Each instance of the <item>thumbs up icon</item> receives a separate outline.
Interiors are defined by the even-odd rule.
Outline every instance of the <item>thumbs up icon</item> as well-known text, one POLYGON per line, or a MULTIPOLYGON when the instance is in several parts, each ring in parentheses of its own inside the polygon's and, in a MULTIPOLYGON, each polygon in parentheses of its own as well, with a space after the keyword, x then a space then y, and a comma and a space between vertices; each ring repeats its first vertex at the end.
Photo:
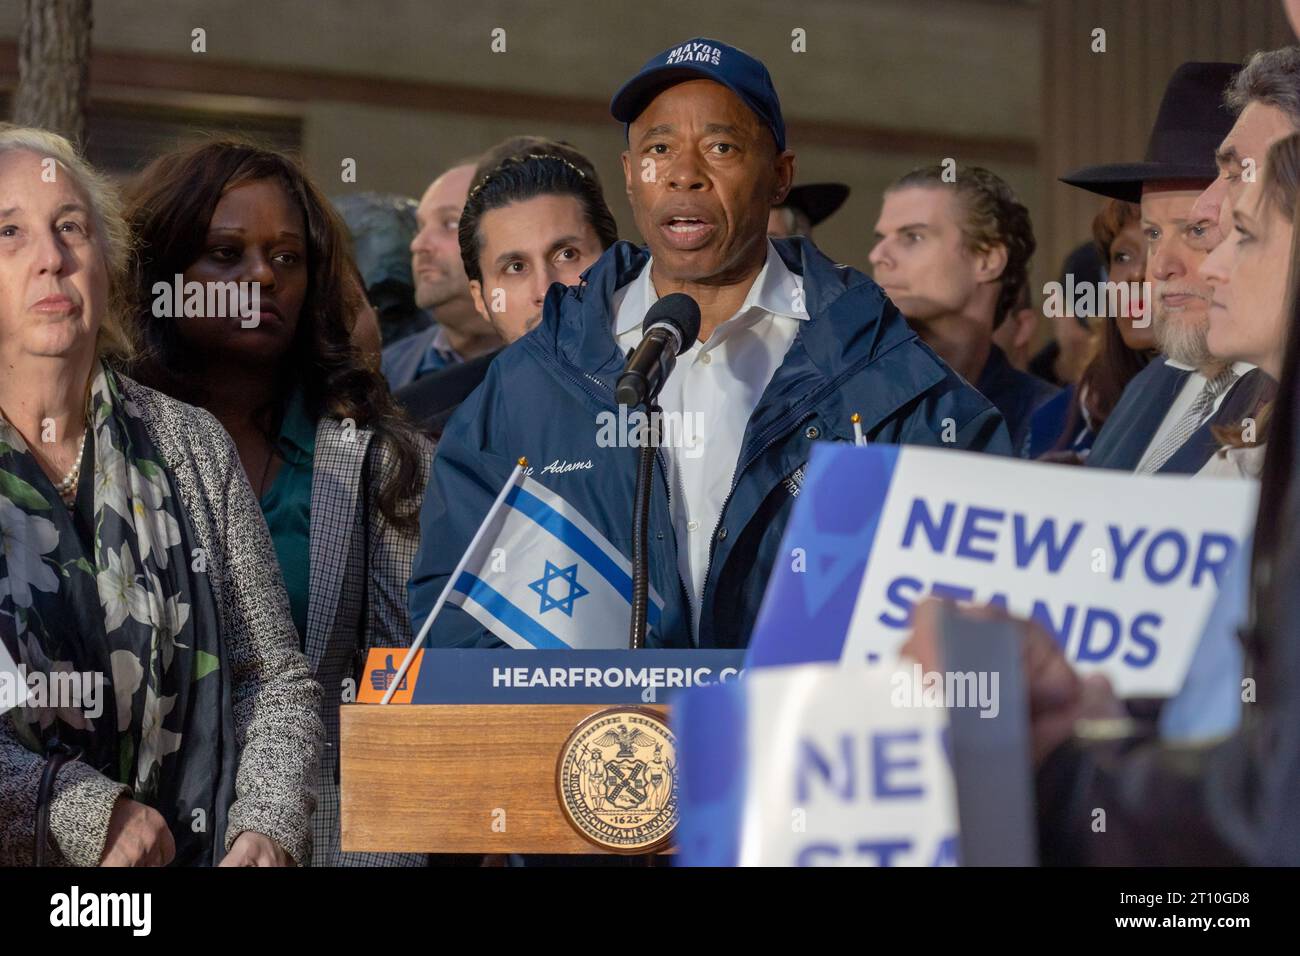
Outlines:
MULTIPOLYGON (((386 658, 385 668, 371 670, 371 680, 372 688, 377 691, 386 691, 392 683, 397 673, 397 669, 394 665, 393 655, 389 654, 386 658)), ((404 691, 407 687, 407 678, 405 674, 397 690, 404 691)))

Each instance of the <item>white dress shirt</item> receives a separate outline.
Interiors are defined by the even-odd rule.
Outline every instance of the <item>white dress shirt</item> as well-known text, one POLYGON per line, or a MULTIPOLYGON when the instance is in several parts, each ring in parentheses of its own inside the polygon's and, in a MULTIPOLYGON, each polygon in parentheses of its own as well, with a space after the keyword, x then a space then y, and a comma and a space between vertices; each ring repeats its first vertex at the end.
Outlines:
MULTIPOLYGON (((663 446, 671 495, 670 510, 678 544, 679 570, 691 599, 693 634, 698 635, 702 594, 708 569, 710 546, 739 463, 746 426, 764 391, 795 338, 802 321, 808 318, 803 298, 803 279, 790 271, 769 241, 766 261, 737 313, 716 328, 706 342, 696 344, 681 356, 657 399, 664 413, 663 446)), ((643 317, 658 297, 651 278, 652 259, 635 279, 616 292, 613 302, 615 336, 624 353, 641 342, 643 317)))
MULTIPOLYGON (((1183 416, 1191 407, 1207 383, 1205 375, 1189 366, 1167 359, 1166 366, 1176 369, 1191 372, 1147 446, 1135 470, 1141 473, 1143 465, 1156 449, 1160 448, 1166 435, 1170 433, 1183 416)), ((1229 386, 1220 394, 1201 420, 1201 425, 1216 413, 1233 386, 1229 386)), ((1244 375, 1255 368, 1253 364, 1245 362, 1235 362, 1231 367, 1236 375, 1233 385, 1244 375)))

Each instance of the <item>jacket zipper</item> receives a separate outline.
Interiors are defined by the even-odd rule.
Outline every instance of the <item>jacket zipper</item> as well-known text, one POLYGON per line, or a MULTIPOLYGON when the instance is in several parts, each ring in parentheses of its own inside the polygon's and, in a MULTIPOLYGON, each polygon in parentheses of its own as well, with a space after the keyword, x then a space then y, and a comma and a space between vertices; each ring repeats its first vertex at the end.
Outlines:
POLYGON ((705 587, 709 581, 717 540, 717 533, 722 524, 722 517, 744 470, 787 432, 796 428, 805 420, 813 416, 816 412, 808 411, 787 425, 783 419, 771 430, 771 437, 735 471, 732 484, 724 500, 711 536, 708 560, 706 566, 705 587))
MULTIPOLYGON (((798 412, 792 410, 786 417, 777 421, 769 430, 770 437, 759 449, 749 456, 745 460, 735 471, 732 483, 722 505, 710 539, 709 556, 706 566, 705 587, 707 588, 717 541, 717 533, 722 524, 722 518, 744 470, 771 447, 780 437, 792 430, 814 415, 815 411, 798 412)), ((834 390, 841 382, 854 375, 864 366, 870 363, 871 359, 866 359, 843 372, 808 398, 804 405, 811 404, 820 399, 822 395, 834 390)))

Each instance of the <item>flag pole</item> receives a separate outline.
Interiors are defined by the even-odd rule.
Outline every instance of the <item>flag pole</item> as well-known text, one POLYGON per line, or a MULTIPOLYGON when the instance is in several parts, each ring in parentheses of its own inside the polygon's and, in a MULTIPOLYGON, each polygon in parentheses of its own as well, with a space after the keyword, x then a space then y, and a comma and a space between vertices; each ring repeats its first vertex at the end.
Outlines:
POLYGON ((860 416, 856 411, 851 416, 851 421, 854 434, 854 443, 858 446, 863 446, 868 443, 864 436, 860 416))
POLYGON ((423 643, 434 619, 443 607, 457 580, 464 570, 471 555, 475 553, 487 528, 503 504, 510 491, 528 466, 527 458, 519 457, 516 465, 480 525, 463 555, 447 580, 442 591, 409 649, 380 703, 387 706, 404 677, 418 649, 423 643))

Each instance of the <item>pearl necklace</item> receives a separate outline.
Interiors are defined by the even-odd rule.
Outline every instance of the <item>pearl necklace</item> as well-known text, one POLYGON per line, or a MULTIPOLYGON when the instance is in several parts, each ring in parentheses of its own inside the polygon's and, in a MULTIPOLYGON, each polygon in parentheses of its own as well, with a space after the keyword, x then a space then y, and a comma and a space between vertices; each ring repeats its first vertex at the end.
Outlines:
POLYGON ((83 432, 76 458, 70 469, 59 481, 55 487, 66 506, 71 507, 75 504, 76 495, 79 483, 79 478, 85 447, 87 427, 83 432))

